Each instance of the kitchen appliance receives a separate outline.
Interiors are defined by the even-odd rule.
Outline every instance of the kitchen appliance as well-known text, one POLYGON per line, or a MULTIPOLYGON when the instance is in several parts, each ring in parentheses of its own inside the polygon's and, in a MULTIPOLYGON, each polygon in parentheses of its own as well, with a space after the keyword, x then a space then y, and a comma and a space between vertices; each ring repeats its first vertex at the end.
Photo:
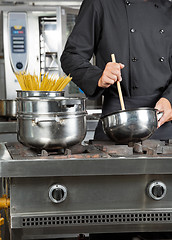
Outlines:
POLYGON ((15 76, 15 72, 25 71, 34 72, 39 75, 40 71, 40 67, 39 44, 39 32, 38 17, 33 15, 31 12, 20 11, 16 12, 9 11, 11 12, 3 11, 3 26, 4 46, 5 80, 3 84, 5 85, 5 89, 4 98, 7 99, 16 99, 16 89, 20 89, 19 84, 15 76), (34 36, 34 45, 33 42, 33 34, 34 36))
MULTIPOLYGON (((42 10, 33 6, 25 10, 17 11, 3 11, 3 30, 4 52, 5 80, 1 79, 4 89, 0 91, 0 99, 16 99, 16 90, 20 90, 20 87, 14 72, 27 71, 32 74, 43 75, 48 72, 50 77, 53 74, 60 76, 64 74, 61 68, 60 58, 65 45, 66 41, 74 26, 78 12, 78 9, 69 8, 58 6, 42 10)), ((65 97, 85 97, 85 94, 71 81, 65 88, 65 97)), ((102 103, 101 97, 96 100, 87 100, 87 109, 101 109, 102 103)))
POLYGON ((60 57, 67 38, 67 32, 72 30, 72 28, 68 29, 68 24, 72 27, 75 23, 75 18, 69 18, 69 16, 77 16, 78 10, 57 6, 49 10, 45 9, 40 11, 37 7, 25 10, 27 11, 3 11, 3 30, 5 74, 5 98, 12 99, 16 97, 16 90, 21 89, 15 76, 15 72, 27 71, 32 74, 43 75, 48 72, 50 76, 51 74, 62 75, 62 71, 60 65, 60 57))
POLYGON ((36 151, 32 150, 18 143, 12 143, 0 144, 0 176, 9 181, 10 197, 10 222, 11 240, 30 239, 51 239, 62 238, 66 235, 70 236, 79 234, 116 232, 171 232, 172 226, 172 140, 164 141, 152 140, 134 143, 132 147, 127 145, 115 145, 111 142, 100 142, 92 141, 84 145, 76 145, 58 152, 36 151))

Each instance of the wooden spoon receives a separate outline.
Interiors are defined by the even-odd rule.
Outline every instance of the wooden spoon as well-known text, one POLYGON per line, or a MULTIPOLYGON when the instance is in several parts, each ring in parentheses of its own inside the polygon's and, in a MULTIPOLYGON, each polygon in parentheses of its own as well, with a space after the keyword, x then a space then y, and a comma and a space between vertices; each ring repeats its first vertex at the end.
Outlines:
MULTIPOLYGON (((123 110, 125 110, 125 107, 122 93, 121 88, 120 81, 117 81, 117 87, 120 101, 122 111, 123 110)), ((113 54, 111 54, 112 62, 116 62, 115 55, 113 54)))

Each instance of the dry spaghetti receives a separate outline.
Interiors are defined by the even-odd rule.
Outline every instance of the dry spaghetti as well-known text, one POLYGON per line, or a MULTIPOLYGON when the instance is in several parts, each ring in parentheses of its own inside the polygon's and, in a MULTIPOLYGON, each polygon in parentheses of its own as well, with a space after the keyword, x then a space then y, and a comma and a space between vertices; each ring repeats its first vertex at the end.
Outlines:
POLYGON ((20 72, 15 74, 18 81, 22 90, 25 91, 62 91, 71 80, 73 78, 69 76, 63 76, 59 78, 58 78, 55 76, 48 77, 48 74, 44 74, 43 78, 41 78, 41 73, 39 77, 36 75, 31 75, 29 72, 28 74, 20 72))

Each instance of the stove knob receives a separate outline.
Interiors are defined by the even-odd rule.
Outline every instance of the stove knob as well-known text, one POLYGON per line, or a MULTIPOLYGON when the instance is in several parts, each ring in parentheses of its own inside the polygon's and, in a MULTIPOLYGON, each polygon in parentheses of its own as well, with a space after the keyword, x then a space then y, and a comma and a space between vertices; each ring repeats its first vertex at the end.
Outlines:
POLYGON ((159 181, 154 181, 150 183, 148 187, 148 194, 152 199, 156 200, 160 200, 164 198, 166 194, 167 190, 167 188, 165 184, 163 182, 159 181))
POLYGON ((50 200, 54 203, 59 203, 63 202, 66 199, 67 195, 67 191, 66 187, 65 187, 61 185, 56 184, 52 186, 51 186, 49 190, 49 196, 50 200))

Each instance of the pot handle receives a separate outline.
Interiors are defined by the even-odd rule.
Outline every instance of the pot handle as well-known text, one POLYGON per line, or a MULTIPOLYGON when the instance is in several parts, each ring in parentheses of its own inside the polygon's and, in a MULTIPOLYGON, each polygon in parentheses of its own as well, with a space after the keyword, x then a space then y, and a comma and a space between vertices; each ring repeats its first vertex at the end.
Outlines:
POLYGON ((44 117, 46 118, 43 117, 39 118, 39 117, 34 119, 35 124, 38 124, 42 122, 60 122, 60 119, 57 115, 55 116, 51 118, 44 117))

